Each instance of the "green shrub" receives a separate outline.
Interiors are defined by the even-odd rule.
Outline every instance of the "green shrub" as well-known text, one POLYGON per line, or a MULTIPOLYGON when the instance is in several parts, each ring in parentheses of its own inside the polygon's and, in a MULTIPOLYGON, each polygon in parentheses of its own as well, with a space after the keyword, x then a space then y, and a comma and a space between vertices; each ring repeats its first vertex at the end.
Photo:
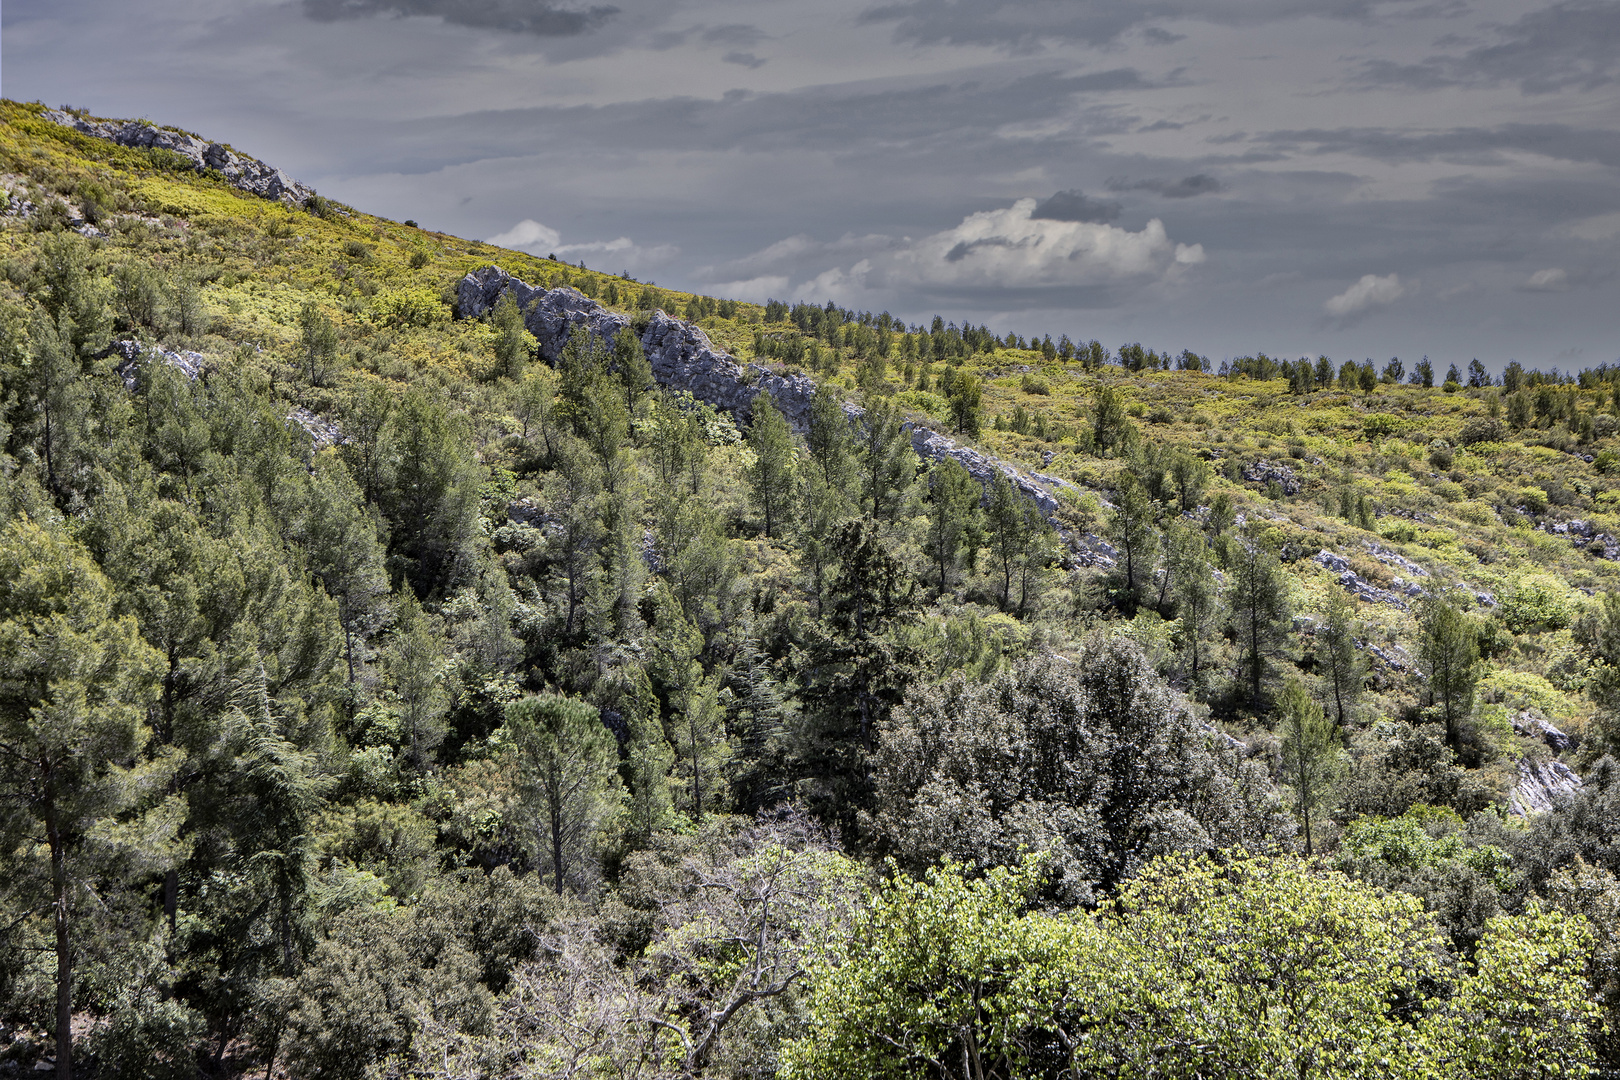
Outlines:
POLYGON ((1522 578, 1509 589, 1499 595, 1499 616, 1504 624, 1515 633, 1522 633, 1566 628, 1570 623, 1570 607, 1567 591, 1552 579, 1543 575, 1531 575, 1522 578))
POLYGON ((1365 437, 1370 440, 1375 440, 1392 435, 1401 429, 1402 423, 1397 417, 1387 414, 1375 414, 1366 418, 1363 424, 1363 429, 1365 437))

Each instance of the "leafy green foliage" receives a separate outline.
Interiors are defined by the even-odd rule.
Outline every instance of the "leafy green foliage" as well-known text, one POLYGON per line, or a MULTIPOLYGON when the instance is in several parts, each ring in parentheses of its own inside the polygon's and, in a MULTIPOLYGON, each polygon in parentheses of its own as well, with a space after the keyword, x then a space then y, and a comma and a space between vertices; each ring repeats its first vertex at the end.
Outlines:
POLYGON ((847 1041, 893 1033, 871 1068, 991 1075, 1190 1070, 1200 1039, 1230 1072, 1322 1071, 1407 1023, 1402 1061, 1415 1075, 1503 1075, 1584 1067, 1580 962, 1601 1005, 1612 1005, 1614 797, 1620 569, 1598 555, 1620 530, 1614 372, 1556 375, 1509 365, 1499 394, 1473 369, 1443 390, 1425 386, 1429 363, 1347 364, 1249 355, 1216 369, 1190 350, 1102 346, 825 306, 709 299, 436 234, 317 198, 301 209, 249 197, 182 161, 85 138, 3 102, 0 148, 14 208, 42 208, 0 223, 0 515, 14 592, 57 574, 7 614, 9 788, 30 798, 0 810, 0 1015, 24 1069, 49 1047, 102 1074, 596 1073, 771 1077, 823 1037, 809 1010, 848 1006, 847 1041), (746 437, 729 415, 656 385, 638 334, 658 307, 698 322, 717 345, 775 372, 803 366, 820 380, 803 440, 760 398, 746 437), (1366 919, 1417 935, 1416 902, 1445 950, 1435 979, 1382 983, 1349 962, 1322 968, 1364 995, 1307 1015, 1263 1004, 1258 959, 1306 942, 1331 958, 1364 935, 1403 963, 1404 949, 1366 919), (511 300, 481 319, 451 318, 456 279, 492 260, 532 284, 572 286, 626 313, 632 329, 543 356, 511 300), (879 854, 934 880, 912 948, 859 953, 864 859, 879 854), (940 423, 987 457, 989 470, 917 462, 908 425, 940 423), (1310 847, 1356 880, 1285 861, 1155 862, 1163 854, 1310 847), (1520 829, 1503 809, 1559 770, 1553 753, 1588 776, 1520 829), (38 796, 47 765, 73 815, 55 876, 38 796), (1011 483, 978 484, 1000 460, 1039 476, 1058 507, 1049 520, 1011 483), (906 970, 943 1010, 913 1031, 906 970), (83 1039, 52 1048, 63 987, 83 1039), (71 201, 104 235, 67 229, 71 201))

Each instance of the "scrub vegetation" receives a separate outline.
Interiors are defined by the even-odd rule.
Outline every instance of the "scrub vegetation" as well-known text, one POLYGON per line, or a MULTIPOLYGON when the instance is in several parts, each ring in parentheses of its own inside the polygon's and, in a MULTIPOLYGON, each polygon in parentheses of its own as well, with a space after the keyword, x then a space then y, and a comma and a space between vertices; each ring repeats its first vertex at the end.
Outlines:
POLYGON ((713 299, 383 220, 317 196, 298 207, 247 196, 176 155, 82 137, 10 101, 0 106, 0 1075, 383 1077, 1529 1077, 1613 1075, 1620 1062, 1620 510, 1620 370, 1450 369, 1421 362, 1205 357, 797 303, 713 299), (456 282, 492 261, 533 285, 571 286, 639 323, 657 309, 694 321, 735 357, 819 382, 806 433, 761 403, 749 425, 658 385, 637 341, 576 336, 546 363, 513 303, 458 319, 456 282), (1012 485, 914 454, 906 420, 1061 482, 1058 511, 1044 515, 1012 485))

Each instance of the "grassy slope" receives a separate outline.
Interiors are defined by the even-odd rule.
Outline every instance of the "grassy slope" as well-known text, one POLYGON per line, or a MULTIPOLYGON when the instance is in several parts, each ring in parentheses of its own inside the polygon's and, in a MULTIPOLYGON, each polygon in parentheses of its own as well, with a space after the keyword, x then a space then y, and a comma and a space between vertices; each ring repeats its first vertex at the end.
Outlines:
MULTIPOLYGON (((1504 443, 1458 448, 1446 470, 1429 464, 1432 443, 1456 444, 1463 423, 1488 413, 1490 392, 1383 386, 1371 393, 1328 391, 1295 398, 1284 381, 1258 382, 1179 372, 1084 371, 1078 364, 1046 363, 1037 351, 1000 349, 967 361, 985 379, 984 416, 1009 415, 1019 406, 1058 425, 1084 427, 1100 382, 1120 390, 1146 439, 1220 453, 1218 464, 1263 458, 1291 466, 1303 483, 1298 496, 1276 499, 1242 480, 1217 478, 1210 491, 1228 491, 1240 511, 1265 519, 1290 555, 1297 602, 1306 612, 1337 583, 1307 557, 1324 546, 1348 554, 1363 577, 1384 584, 1396 573, 1367 550, 1374 541, 1445 576, 1503 597, 1527 576, 1541 578, 1574 609, 1590 594, 1620 586, 1620 566, 1594 558, 1536 526, 1578 516, 1605 533, 1620 534, 1620 478, 1602 476, 1579 456, 1539 444, 1551 433, 1535 428, 1504 443), (1382 510, 1376 533, 1354 527, 1329 512, 1346 486, 1369 496, 1382 510), (1393 435, 1368 437, 1368 417, 1392 416, 1393 435), (1024 371, 1043 375, 1047 394, 1023 390, 1024 371)), ((331 390, 288 387, 304 404, 323 411, 374 382, 435 381, 467 401, 470 413, 499 428, 499 408, 481 380, 491 365, 488 328, 450 319, 454 282, 466 271, 493 261, 532 283, 572 284, 624 311, 648 299, 641 284, 343 209, 324 218, 239 193, 218 178, 166 171, 150 155, 71 132, 38 118, 38 106, 0 102, 0 167, 12 196, 80 208, 89 182, 105 188, 117 212, 103 220, 108 261, 138 259, 197 281, 208 318, 199 333, 146 332, 170 345, 194 348, 223 362, 254 363, 273 381, 293 371, 298 311, 311 298, 331 310, 343 333, 348 368, 331 390)), ((1484 686, 1486 701, 1541 708, 1560 725, 1579 731, 1590 706, 1578 691, 1568 630, 1520 634, 1496 658, 1484 686)), ((1105 493, 1121 462, 1080 453, 1072 440, 1054 442, 991 428, 987 422, 981 445, 998 455, 1105 493)), ((787 336, 791 325, 761 325, 763 308, 739 303, 734 320, 705 315, 699 320, 720 345, 749 360, 755 330, 787 336)), ((1392 607, 1361 605, 1372 640, 1411 641, 1411 618, 1392 607)), ((0 257, 25 261, 41 233, 9 217, 0 229, 0 257)), ((1390 708, 1414 691, 1411 675, 1385 670, 1374 683, 1390 708)), ((651 298, 667 310, 687 312, 694 296, 660 289, 651 298)), ((844 351, 832 378, 853 387, 856 361, 844 351)), ((1581 391, 1581 411, 1605 413, 1597 391, 1581 391)), ((906 401, 940 415, 938 400, 908 392, 906 401)), ((1580 449, 1588 455, 1617 442, 1612 433, 1580 449)))

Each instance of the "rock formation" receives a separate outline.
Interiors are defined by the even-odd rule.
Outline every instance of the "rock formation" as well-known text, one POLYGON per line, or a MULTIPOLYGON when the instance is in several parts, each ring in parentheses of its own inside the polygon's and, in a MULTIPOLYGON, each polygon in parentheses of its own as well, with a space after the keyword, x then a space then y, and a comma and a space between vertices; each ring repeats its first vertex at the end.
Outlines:
MULTIPOLYGON (((796 432, 806 432, 816 384, 805 375, 782 376, 756 364, 743 365, 715 346, 699 326, 656 311, 639 337, 658 383, 668 388, 690 392, 694 398, 729 412, 743 423, 751 418, 753 400, 765 391, 796 432)), ((479 318, 509 292, 524 313, 526 327, 537 339, 542 358, 554 364, 575 328, 583 328, 610 343, 632 323, 627 316, 612 312, 573 288, 538 289, 492 265, 468 273, 457 286, 457 312, 461 318, 479 318)), ((967 447, 919 423, 906 424, 914 451, 925 460, 956 460, 982 485, 988 486, 998 474, 1038 505, 1049 521, 1055 519, 1059 506, 1058 491, 1079 489, 1060 478, 1026 472, 967 447)), ((844 410, 856 423, 865 412, 847 404, 844 410)))
POLYGON ((260 160, 239 155, 223 144, 210 142, 190 133, 158 127, 141 120, 91 121, 61 110, 47 110, 42 114, 44 119, 94 137, 103 138, 123 146, 166 150, 187 157, 197 171, 216 170, 235 187, 260 197, 283 201, 293 205, 303 205, 315 192, 278 169, 260 160))
MULTIPOLYGON (((136 392, 139 388, 142 368, 150 364, 161 363, 177 371, 189 381, 194 381, 205 374, 207 360, 202 354, 191 351, 176 352, 145 346, 134 340, 124 339, 113 342, 103 356, 120 358, 114 369, 129 392, 136 392)), ((337 425, 302 406, 295 406, 286 416, 287 423, 298 427, 310 438, 312 447, 318 449, 338 445, 347 441, 337 425)))
POLYGON ((1518 816, 1525 816, 1554 809, 1562 800, 1580 790, 1582 783, 1580 778, 1569 766, 1555 759, 1534 760, 1525 756, 1518 764, 1518 779, 1511 793, 1509 803, 1510 812, 1518 816))

